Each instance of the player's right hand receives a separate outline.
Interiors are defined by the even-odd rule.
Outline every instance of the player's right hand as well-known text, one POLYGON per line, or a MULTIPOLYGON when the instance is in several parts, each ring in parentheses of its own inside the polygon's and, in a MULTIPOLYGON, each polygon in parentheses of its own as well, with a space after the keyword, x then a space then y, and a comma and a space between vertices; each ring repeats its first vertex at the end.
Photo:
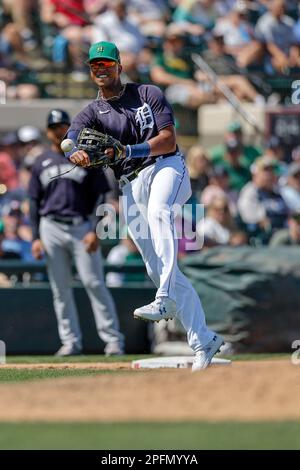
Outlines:
POLYGON ((83 167, 89 166, 90 165, 90 161, 89 156, 84 150, 79 150, 75 152, 69 157, 69 160, 73 163, 83 167))
POLYGON ((42 242, 40 239, 37 239, 32 242, 32 246, 31 248, 32 254, 35 259, 41 259, 43 255, 44 250, 42 242))

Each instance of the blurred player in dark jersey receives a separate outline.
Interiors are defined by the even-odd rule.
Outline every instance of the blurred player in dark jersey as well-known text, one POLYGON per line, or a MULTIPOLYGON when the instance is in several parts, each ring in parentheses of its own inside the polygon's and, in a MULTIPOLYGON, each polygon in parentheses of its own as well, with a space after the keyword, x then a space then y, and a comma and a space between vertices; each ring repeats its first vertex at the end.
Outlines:
POLYGON ((120 354, 124 353, 124 339, 119 330, 119 324, 113 300, 104 282, 102 262, 98 239, 95 231, 96 225, 90 217, 100 199, 109 189, 106 178, 101 170, 76 167, 69 171, 74 166, 65 157, 60 148, 60 144, 70 125, 70 118, 64 110, 55 109, 50 112, 47 121, 47 136, 51 143, 51 149, 38 157, 32 169, 32 175, 29 188, 33 234, 32 254, 38 260, 45 251, 47 262, 48 272, 54 299, 54 307, 58 323, 58 328, 62 346, 56 354, 60 356, 80 354, 82 349, 82 337, 71 286, 72 278, 72 262, 74 262, 78 273, 90 299, 99 336, 106 343, 105 350, 106 355, 120 354))

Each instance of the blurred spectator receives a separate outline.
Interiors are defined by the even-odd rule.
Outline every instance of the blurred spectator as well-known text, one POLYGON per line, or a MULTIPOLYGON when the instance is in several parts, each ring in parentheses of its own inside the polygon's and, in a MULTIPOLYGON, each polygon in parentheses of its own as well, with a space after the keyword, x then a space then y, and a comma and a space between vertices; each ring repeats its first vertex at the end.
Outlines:
POLYGON ((236 2, 236 0, 216 0, 215 3, 215 8, 218 14, 218 17, 223 17, 227 15, 232 9, 236 2))
POLYGON ((22 144, 26 144, 33 145, 41 140, 41 133, 39 129, 37 127, 25 125, 21 127, 18 131, 18 136, 19 140, 22 144))
POLYGON ((41 0, 41 20, 45 25, 54 26, 56 34, 52 33, 53 49, 53 53, 52 58, 54 62, 65 66, 69 65, 72 70, 83 70, 85 57, 90 43, 90 20, 85 8, 85 4, 84 0, 67 0, 63 2, 56 0, 41 0))
POLYGON ((215 0, 181 0, 178 5, 174 12, 173 16, 173 20, 176 22, 187 25, 197 25, 199 29, 191 29, 189 30, 195 34, 202 34, 205 30, 210 29, 214 26, 215 20, 217 16, 217 12, 215 8, 215 0))
POLYGON ((22 163, 26 159, 26 166, 32 166, 35 160, 39 155, 45 151, 45 145, 42 144, 42 136, 41 132, 37 127, 33 126, 26 125, 21 127, 18 131, 18 138, 21 144, 22 159, 22 163))
POLYGON ((35 78, 34 69, 37 66, 31 54, 26 48, 26 42, 22 36, 22 33, 19 27, 13 23, 8 23, 1 29, 0 36, 0 67, 4 67, 4 71, 6 68, 6 73, 2 72, 1 74, 8 87, 7 94, 9 98, 14 94, 23 94, 25 99, 29 99, 37 97, 39 94, 39 90, 34 82, 35 78))
POLYGON ((211 89, 207 90, 198 82, 194 78, 194 68, 190 56, 185 48, 185 33, 176 25, 172 24, 168 26, 163 44, 163 50, 156 55, 154 63, 151 69, 151 78, 154 84, 165 88, 165 92, 168 99, 172 104, 180 104, 189 108, 194 109, 198 108, 202 104, 215 102, 215 96, 211 89))
POLYGON ((300 14, 299 16, 300 10, 300 4, 298 1, 298 19, 295 25, 294 26, 293 32, 296 39, 297 43, 300 43, 300 14))
POLYGON ((192 191, 192 195, 199 204, 200 201, 201 193, 208 184, 209 182, 210 164, 209 159, 203 148, 199 145, 194 145, 188 150, 186 158, 186 165, 189 173, 191 184, 192 191))
POLYGON ((288 228, 277 231, 272 237, 269 244, 272 247, 280 246, 299 245, 300 243, 300 215, 299 210, 295 212, 291 213, 288 219, 288 228))
POLYGON ((296 147, 292 150, 292 161, 296 162, 300 162, 300 146, 296 147))
POLYGON ((275 70, 281 73, 286 73, 290 67, 295 67, 300 66, 299 42, 294 33, 294 27, 295 23, 293 19, 285 14, 286 9, 284 0, 270 0, 268 8, 269 11, 262 16, 258 21, 255 29, 257 38, 264 44, 268 53, 269 57, 266 64, 266 72, 273 74, 275 70))
POLYGON ((23 215, 22 208, 19 201, 11 200, 2 210, 2 219, 4 223, 4 237, 2 243, 2 250, 4 253, 4 257, 17 258, 27 261, 32 261, 33 259, 31 252, 31 231, 29 227, 24 227, 23 220, 23 215))
POLYGON ((7 92, 7 98, 10 99, 15 99, 15 100, 19 99, 23 101, 28 101, 39 98, 40 96, 40 92, 38 86, 34 84, 26 83, 20 83, 15 86, 12 86, 8 87, 7 92))
POLYGON ((220 18, 217 22, 213 32, 219 35, 223 35, 226 52, 235 55, 241 51, 251 41, 254 34, 253 27, 247 20, 247 14, 248 10, 246 2, 242 0, 237 0, 225 18, 220 18))
POLYGON ((249 240, 248 236, 246 232, 241 230, 233 230, 230 235, 229 244, 231 246, 235 247, 248 245, 249 241, 249 240))
MULTIPOLYGON (((235 137, 238 143, 241 158, 243 165, 249 168, 258 156, 262 156, 262 148, 256 145, 252 144, 246 144, 244 136, 243 129, 239 121, 232 121, 227 128, 227 132, 235 137)), ((217 164, 222 164, 225 157, 226 151, 227 153, 226 141, 228 134, 225 134, 224 142, 223 144, 212 147, 209 151, 210 156, 214 165, 217 164)))
POLYGON ((290 165, 288 169, 288 174, 286 183, 280 187, 280 193, 283 198, 288 206, 289 210, 293 212, 298 211, 300 212, 300 163, 295 162, 290 165))
POLYGON ((109 41, 116 44, 120 51, 122 66, 124 72, 130 75, 135 73, 135 63, 137 54, 142 50, 146 42, 144 37, 137 26, 128 19, 127 5, 125 0, 110 0, 109 5, 109 9, 104 13, 96 17, 94 21, 94 25, 92 37, 92 42, 109 41))
MULTIPOLYGON (((184 45, 188 68, 192 69, 189 49, 203 54, 204 58, 225 83, 240 99, 257 103, 265 103, 260 93, 266 97, 270 95, 275 96, 269 88, 278 89, 277 85, 264 80, 265 73, 276 73, 295 74, 300 66, 300 28, 299 11, 296 0, 281 1, 277 0, 246 1, 242 0, 109 0, 21 0, 17 2, 3 0, 0 35, 0 80, 4 80, 7 87, 7 98, 12 99, 30 100, 46 96, 79 96, 80 88, 88 75, 85 60, 90 43, 100 40, 108 40, 116 42, 121 52, 124 73, 127 77, 144 83, 149 83, 153 51, 159 51, 171 17, 186 39, 184 45), (62 69, 67 72, 64 83, 56 79, 62 69), (48 73, 53 74, 53 79, 47 82, 48 73), (251 72, 245 68, 251 65, 251 72), (209 49, 204 51, 207 43, 209 49), (71 84, 66 88, 65 83, 71 84)), ((175 50, 174 55, 179 57, 176 72, 165 70, 170 75, 176 76, 177 81, 169 83, 170 77, 152 77, 154 82, 169 89, 171 101, 196 109, 201 103, 209 103, 223 98, 215 87, 200 73, 197 80, 193 69, 187 77, 177 73, 179 63, 183 59, 175 50), (188 78, 193 86, 188 88, 188 78)), ((92 94, 94 89, 86 89, 85 93, 92 94)), ((173 57, 172 69, 176 62, 173 57)))
POLYGON ((130 0, 128 3, 128 19, 138 26, 143 35, 150 37, 154 37, 159 38, 163 36, 166 25, 169 15, 169 9, 166 1, 162 0, 130 0))
POLYGON ((211 152, 213 165, 220 165, 226 168, 229 176, 229 188, 234 191, 239 192, 251 178, 251 176, 247 162, 243 153, 243 149, 235 134, 233 133, 226 133, 224 137, 224 147, 225 151, 223 155, 211 152))
POLYGON ((33 19, 34 13, 38 6, 38 0, 18 0, 17 2, 13 0, 2 0, 4 10, 6 14, 10 15, 13 22, 19 29, 23 34, 31 32, 32 34, 33 26, 33 19))
POLYGON ((1 142, 1 146, 3 151, 8 154, 14 163, 17 168, 18 168, 22 161, 23 157, 22 149, 22 145, 19 139, 18 134, 16 131, 12 131, 4 135, 4 136, 1 142))
POLYGON ((278 162, 268 157, 263 156, 256 160, 252 167, 252 181, 247 184, 242 190, 238 202, 238 207, 241 218, 250 233, 251 231, 255 236, 260 237, 263 242, 266 242, 274 231, 286 226, 288 214, 288 208, 284 200, 277 190, 277 185, 278 177, 277 173, 278 167, 278 162))
POLYGON ((212 203, 215 198, 227 198, 229 205, 231 215, 235 216, 237 212, 237 200, 238 196, 235 191, 230 190, 229 185, 229 176, 228 171, 225 166, 220 165, 216 165, 213 169, 210 174, 209 180, 209 184, 203 191, 201 197, 201 203, 208 207, 212 203))
POLYGON ((91 21, 98 15, 105 12, 109 2, 109 0, 84 0, 84 7, 85 11, 88 15, 91 21))
POLYGON ((277 160, 280 161, 284 158, 284 149, 277 136, 273 135, 266 142, 264 155, 277 160))
POLYGON ((15 133, 10 133, 5 135, 1 142, 0 149, 0 175, 1 195, 5 194, 7 191, 11 191, 17 188, 19 184, 16 166, 13 160, 9 149, 19 142, 15 133))
POLYGON ((277 160, 278 164, 279 172, 280 176, 284 176, 287 175, 288 171, 288 165, 287 163, 283 161, 285 156, 284 149, 284 148, 277 136, 273 135, 266 141, 265 148, 264 156, 266 156, 272 159, 277 160))
POLYGON ((234 221, 230 213, 228 202, 227 198, 220 197, 214 199, 208 207, 207 210, 207 216, 198 223, 197 228, 198 233, 204 240, 204 246, 209 247, 217 245, 225 245, 229 244, 231 233, 235 227, 234 221))
POLYGON ((89 18, 85 11, 85 4, 84 0, 65 0, 62 2, 58 0, 41 0, 41 14, 42 20, 46 23, 53 23, 61 29, 67 26, 71 25, 86 26, 89 22, 89 18))
MULTIPOLYGON (((205 61, 218 76, 220 82, 225 84, 240 100, 245 100, 250 102, 254 102, 258 104, 265 104, 265 99, 258 92, 247 78, 246 76, 241 75, 241 72, 235 61, 234 56, 226 52, 225 47, 224 39, 223 35, 215 32, 209 37, 208 44, 208 49, 202 52, 202 56, 205 61)), ((207 76, 200 70, 196 72, 196 80, 208 82, 207 76)), ((219 98, 224 100, 224 96, 217 87, 215 91, 219 98)))

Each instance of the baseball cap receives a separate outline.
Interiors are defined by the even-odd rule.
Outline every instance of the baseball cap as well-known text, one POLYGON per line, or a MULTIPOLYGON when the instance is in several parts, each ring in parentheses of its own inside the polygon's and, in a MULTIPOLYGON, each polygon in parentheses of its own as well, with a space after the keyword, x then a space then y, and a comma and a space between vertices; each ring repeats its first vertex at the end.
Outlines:
POLYGON ((269 168, 273 168, 275 172, 276 171, 279 171, 279 165, 277 160, 271 157, 267 156, 264 156, 257 158, 253 164, 252 163, 251 170, 252 174, 256 173, 258 171, 263 170, 269 168))
POLYGON ((41 133, 39 129, 37 127, 26 125, 27 126, 22 126, 18 131, 18 137, 22 144, 23 143, 27 143, 41 139, 41 133))
POLYGON ((18 134, 16 131, 12 131, 6 134, 5 134, 1 141, 1 145, 3 146, 7 146, 16 145, 20 143, 19 136, 18 138, 18 134))
POLYGON ((52 109, 49 113, 47 119, 47 127, 50 127, 57 124, 65 124, 70 125, 71 121, 69 114, 65 111, 61 109, 52 109))
POLYGON ((211 175, 211 176, 215 177, 219 177, 228 176, 228 171, 226 167, 222 165, 216 165, 213 169, 211 175))
POLYGON ((120 63, 120 56, 119 51, 116 45, 113 43, 105 41, 101 41, 94 44, 90 47, 89 51, 89 55, 88 62, 89 62, 96 59, 110 59, 116 61, 120 63))
POLYGON ((232 11, 236 11, 240 13, 245 14, 248 10, 247 3, 243 0, 237 0, 233 6, 232 9, 232 11))
POLYGON ((271 149, 275 149, 281 146, 281 144, 279 138, 276 136, 274 135, 269 138, 269 139, 266 143, 266 147, 271 149))
POLYGON ((13 199, 4 204, 1 211, 3 216, 21 216, 22 214, 22 210, 21 203, 19 200, 15 200, 13 199))
POLYGON ((228 125, 227 130, 229 132, 233 132, 231 133, 237 132, 242 130, 242 126, 240 122, 238 121, 233 121, 228 125))
POLYGON ((208 42, 209 41, 213 39, 218 40, 223 40, 224 42, 224 34, 220 31, 216 29, 214 29, 209 33, 207 35, 208 42))

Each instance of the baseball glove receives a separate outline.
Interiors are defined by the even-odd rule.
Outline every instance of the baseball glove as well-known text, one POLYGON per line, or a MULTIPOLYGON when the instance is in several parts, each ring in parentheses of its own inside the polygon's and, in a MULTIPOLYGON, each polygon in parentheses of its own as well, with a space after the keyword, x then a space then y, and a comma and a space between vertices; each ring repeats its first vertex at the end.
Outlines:
POLYGON ((83 128, 80 132, 77 138, 76 146, 79 150, 83 150, 87 152, 89 156, 90 160, 90 167, 97 166, 105 167, 109 166, 113 166, 121 159, 123 155, 124 147, 118 140, 107 134, 104 134, 94 129, 87 128, 83 128), (104 153, 107 148, 114 148, 114 157, 113 159, 104 153))

